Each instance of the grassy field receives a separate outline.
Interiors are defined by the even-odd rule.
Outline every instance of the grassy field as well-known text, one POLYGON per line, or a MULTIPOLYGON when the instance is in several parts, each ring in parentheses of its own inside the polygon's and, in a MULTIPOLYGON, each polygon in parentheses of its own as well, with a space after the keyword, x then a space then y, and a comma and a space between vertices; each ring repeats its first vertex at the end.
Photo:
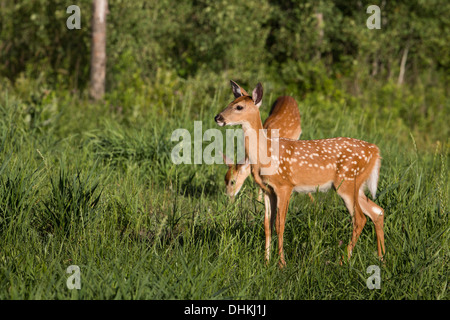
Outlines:
MULTIPOLYGON (((293 194, 288 212, 284 242, 287 267, 280 271, 274 244, 271 262, 266 266, 264 259, 263 203, 258 202, 255 184, 249 178, 235 203, 229 203, 224 193, 225 165, 174 165, 169 156, 175 143, 170 141, 172 131, 183 127, 193 132, 193 121, 202 121, 203 129, 218 128, 212 118, 231 101, 232 94, 225 81, 213 92, 198 94, 203 90, 187 86, 182 98, 163 94, 135 100, 136 108, 123 112, 120 106, 91 104, 85 99, 47 93, 37 101, 12 93, 2 92, 0 103, 0 299, 363 299, 449 299, 448 282, 450 274, 450 246, 448 158, 449 151, 448 120, 449 101, 436 116, 444 125, 410 129, 387 111, 373 112, 345 101, 318 96, 302 98, 296 96, 302 117, 303 139, 348 136, 378 144, 383 158, 376 202, 385 209, 386 254, 384 262, 377 260, 375 231, 372 222, 368 221, 350 261, 339 264, 351 235, 351 219, 341 199, 332 191, 315 195, 315 204, 305 195, 293 194), (68 290, 66 269, 72 264, 80 267, 81 290, 68 290), (380 266, 381 289, 369 290, 366 284, 370 274, 365 271, 372 265, 380 266)), ((269 87, 263 101, 263 118, 278 92, 269 87)))

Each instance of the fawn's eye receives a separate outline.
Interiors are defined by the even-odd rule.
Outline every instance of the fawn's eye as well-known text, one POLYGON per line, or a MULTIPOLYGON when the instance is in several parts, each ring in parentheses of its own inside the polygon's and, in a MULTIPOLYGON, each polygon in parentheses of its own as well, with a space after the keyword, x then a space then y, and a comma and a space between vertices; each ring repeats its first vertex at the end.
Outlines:
POLYGON ((233 186, 235 185, 235 181, 233 179, 231 182, 232 187, 233 186))
POLYGON ((235 108, 238 110, 243 110, 244 107, 239 105, 235 108))

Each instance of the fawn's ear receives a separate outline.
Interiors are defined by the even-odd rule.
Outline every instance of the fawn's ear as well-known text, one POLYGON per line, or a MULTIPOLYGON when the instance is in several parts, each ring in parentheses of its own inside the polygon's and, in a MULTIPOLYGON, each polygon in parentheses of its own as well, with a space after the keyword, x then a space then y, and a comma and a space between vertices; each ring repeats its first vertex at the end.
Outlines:
POLYGON ((232 160, 222 152, 220 150, 219 152, 222 156, 225 164, 229 167, 232 167, 234 164, 232 160))
POLYGON ((230 82, 234 96, 236 98, 246 95, 244 96, 248 96, 248 93, 235 82, 232 80, 230 80, 230 82))
POLYGON ((245 170, 249 167, 250 163, 250 161, 248 157, 245 159, 245 163, 243 167, 241 168, 244 170, 245 170))
POLYGON ((254 90, 253 90, 252 94, 252 98, 255 105, 259 108, 261 105, 262 104, 263 90, 261 83, 258 83, 254 90))

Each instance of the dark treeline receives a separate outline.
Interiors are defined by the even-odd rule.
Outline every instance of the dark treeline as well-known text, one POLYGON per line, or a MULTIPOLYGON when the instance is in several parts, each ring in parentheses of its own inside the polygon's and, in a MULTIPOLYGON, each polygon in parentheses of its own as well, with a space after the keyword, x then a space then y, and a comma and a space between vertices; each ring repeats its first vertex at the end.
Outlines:
MULTIPOLYGON (((171 70, 184 79, 202 72, 216 72, 244 73, 262 71, 302 91, 314 90, 323 83, 323 78, 350 79, 354 90, 372 79, 387 80, 414 85, 418 82, 431 82, 450 72, 450 3, 446 1, 405 0, 401 1, 376 1, 381 10, 381 29, 367 29, 366 22, 370 15, 366 11, 368 4, 362 1, 288 1, 183 0, 133 1, 116 0, 109 1, 107 82, 110 89, 115 87, 119 79, 128 79, 132 73, 151 80, 157 69, 171 70)), ((48 83, 71 88, 85 88, 89 79, 89 63, 91 24, 91 0, 81 0, 76 3, 81 8, 81 30, 69 30, 65 27, 68 16, 66 9, 72 2, 57 0, 37 0, 33 1, 0 1, 0 75, 13 82, 22 74, 27 77, 43 76, 48 83)))

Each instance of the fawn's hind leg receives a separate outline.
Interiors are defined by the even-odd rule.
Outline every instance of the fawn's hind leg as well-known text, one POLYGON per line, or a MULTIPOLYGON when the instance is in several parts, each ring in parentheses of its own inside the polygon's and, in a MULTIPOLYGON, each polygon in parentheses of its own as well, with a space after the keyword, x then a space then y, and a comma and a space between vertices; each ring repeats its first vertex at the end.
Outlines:
POLYGON ((365 214, 374 222, 377 238, 377 243, 378 255, 381 260, 385 252, 384 235, 384 210, 379 206, 364 195, 361 189, 359 195, 359 203, 364 214, 365 214))

